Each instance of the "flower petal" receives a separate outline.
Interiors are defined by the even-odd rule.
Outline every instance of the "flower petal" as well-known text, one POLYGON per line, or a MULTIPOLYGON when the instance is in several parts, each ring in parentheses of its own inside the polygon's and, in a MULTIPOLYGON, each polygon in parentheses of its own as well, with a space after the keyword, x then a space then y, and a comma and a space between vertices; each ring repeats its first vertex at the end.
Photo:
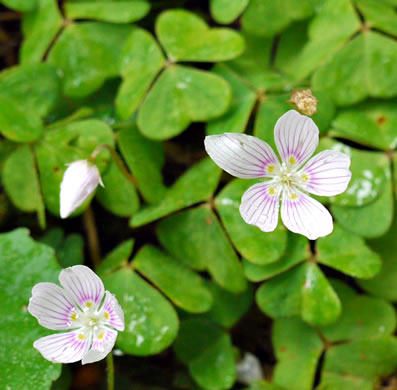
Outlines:
POLYGON ((326 150, 311 158, 301 172, 301 177, 304 183, 303 189, 311 193, 318 195, 331 196, 339 194, 345 191, 348 185, 352 175, 349 169, 350 163, 350 157, 343 153, 331 150, 326 150))
POLYGON ((295 192, 283 192, 281 211, 281 217, 284 224, 290 231, 303 235, 312 240, 325 236, 331 233, 333 229, 333 222, 331 214, 328 211, 322 204, 295 188, 295 192))
POLYGON ((87 353, 91 343, 90 336, 87 332, 84 332, 80 329, 75 331, 50 335, 36 340, 33 345, 42 355, 46 359, 52 362, 59 363, 72 363, 81 360, 83 356, 87 353))
POLYGON ((124 331, 124 313, 115 296, 108 291, 106 291, 105 299, 101 309, 100 314, 102 321, 106 324, 120 331, 124 331))
POLYGON ((241 178, 248 178, 271 177, 278 170, 279 162, 272 148, 267 143, 256 137, 243 134, 227 133, 220 135, 207 136, 204 141, 206 151, 215 163, 231 175, 241 178))
POLYGON ((106 357, 111 350, 112 350, 116 340, 118 332, 112 329, 106 328, 100 328, 95 334, 91 348, 84 356, 82 360, 82 364, 92 363, 101 360, 106 357))
POLYGON ((65 269, 60 273, 59 278, 61 285, 72 294, 77 303, 84 309, 96 310, 103 299, 104 291, 103 281, 88 267, 81 265, 77 265, 65 269))
POLYGON ((90 164, 87 160, 78 160, 69 165, 65 172, 61 183, 60 196, 60 214, 61 218, 66 218, 86 201, 100 183, 103 186, 98 168, 94 165, 90 164))
POLYGON ((318 145, 319 141, 319 131, 312 119, 302 115, 294 110, 290 110, 277 121, 274 131, 275 142, 282 161, 291 168, 297 169, 306 161, 307 161, 314 152, 318 145))
POLYGON ((29 302, 28 310, 33 316, 37 318, 40 325, 53 330, 64 330, 78 327, 79 325, 77 319, 79 310, 77 308, 70 293, 53 283, 40 283, 35 285, 32 291, 32 296, 29 302))
POLYGON ((267 183, 259 183, 252 186, 243 194, 240 207, 240 213, 245 222, 259 227, 262 231, 267 232, 273 231, 276 227, 278 222, 279 202, 280 195, 279 188, 275 186, 271 181, 267 183))

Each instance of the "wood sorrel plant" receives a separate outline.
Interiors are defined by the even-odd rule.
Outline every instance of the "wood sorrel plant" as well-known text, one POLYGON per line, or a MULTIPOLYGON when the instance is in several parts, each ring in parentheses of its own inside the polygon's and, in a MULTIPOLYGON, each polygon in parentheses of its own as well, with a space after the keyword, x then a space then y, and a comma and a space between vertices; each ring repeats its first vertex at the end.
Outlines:
POLYGON ((47 390, 54 388, 81 388, 89 372, 93 388, 119 389, 238 389, 329 390, 372 389, 393 384, 397 364, 396 313, 397 250, 395 208, 397 125, 396 108, 397 80, 396 0, 313 0, 291 1, 239 0, 177 1, 0 0, 0 64, 0 151, 0 225, 0 389, 47 390), (64 278, 72 272, 85 299, 97 298, 96 289, 112 292, 88 308, 75 292, 66 292, 64 278), (105 299, 114 300, 120 322, 114 327, 106 319, 105 299), (93 361, 106 356, 107 380, 100 360, 88 368, 73 360, 93 361), (246 356, 252 356, 256 373, 248 372, 246 356))

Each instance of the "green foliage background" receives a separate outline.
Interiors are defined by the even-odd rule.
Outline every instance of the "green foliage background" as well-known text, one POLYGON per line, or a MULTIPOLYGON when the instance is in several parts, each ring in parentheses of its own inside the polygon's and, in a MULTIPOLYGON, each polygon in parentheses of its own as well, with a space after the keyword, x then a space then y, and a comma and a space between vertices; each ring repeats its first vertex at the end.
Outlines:
POLYGON ((199 1, 99 0, 71 0, 59 3, 55 0, 0 0, 6 7, 22 13, 19 64, 0 72, 0 118, 1 220, 0 257, 0 389, 67 389, 70 373, 65 368, 60 380, 61 366, 46 362, 32 346, 33 341, 47 332, 25 311, 33 284, 42 281, 55 281, 60 268, 83 263, 94 266, 109 290, 116 294, 126 314, 126 330, 118 336, 117 347, 125 355, 116 359, 116 388, 172 389, 237 390, 235 362, 245 349, 257 354, 266 370, 266 381, 251 385, 250 390, 371 390, 390 382, 397 366, 396 312, 394 304, 397 300, 397 223, 395 211, 397 124, 397 0, 221 0, 199 1), (293 106, 288 102, 292 89, 310 87, 318 100, 318 111, 313 117, 321 132, 320 149, 333 148, 351 155, 353 177, 346 193, 330 198, 319 198, 331 211, 336 222, 333 234, 310 243, 305 237, 288 233, 282 225, 270 234, 244 223, 238 212, 241 195, 253 182, 227 177, 205 154, 203 146, 204 133, 243 132, 256 135, 274 146, 273 129, 276 119, 293 106), (67 163, 87 157, 102 142, 116 149, 127 167, 128 178, 104 149, 97 160, 106 187, 97 190, 90 209, 87 201, 69 222, 59 220, 59 186, 67 163), (108 252, 99 265, 90 262, 81 221, 91 234, 98 230, 100 247, 108 252), (159 360, 137 358, 159 354, 159 360))

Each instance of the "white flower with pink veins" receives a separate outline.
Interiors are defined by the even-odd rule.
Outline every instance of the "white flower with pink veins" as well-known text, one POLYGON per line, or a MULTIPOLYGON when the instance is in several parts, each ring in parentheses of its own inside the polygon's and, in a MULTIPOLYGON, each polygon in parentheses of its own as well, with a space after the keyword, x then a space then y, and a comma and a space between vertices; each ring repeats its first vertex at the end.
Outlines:
POLYGON ((112 349, 115 343, 118 331, 124 331, 124 314, 114 295, 104 290, 104 286, 100 278, 89 267, 78 265, 62 270, 59 276, 59 280, 63 288, 53 283, 39 283, 33 287, 28 309, 43 327, 54 330, 70 330, 67 332, 50 335, 36 340, 33 345, 42 355, 47 360, 58 363, 71 363, 82 360, 82 364, 95 362, 104 358, 112 349))
POLYGON ((281 159, 281 163, 273 150, 267 143, 256 137, 243 134, 229 133, 205 137, 205 147, 207 152, 217 165, 233 176, 240 178, 263 178, 267 180, 252 186, 243 194, 239 211, 246 223, 255 225, 265 232, 271 232, 277 227, 281 199, 281 217, 285 226, 293 232, 301 234, 312 240, 330 234, 333 229, 332 216, 322 204, 310 197, 308 193, 323 196, 334 196, 345 191, 351 178, 350 165, 350 156, 334 150, 326 150, 311 158, 319 143, 319 131, 313 120, 300 114, 294 110, 290 110, 277 121, 274 131, 275 142, 281 159))

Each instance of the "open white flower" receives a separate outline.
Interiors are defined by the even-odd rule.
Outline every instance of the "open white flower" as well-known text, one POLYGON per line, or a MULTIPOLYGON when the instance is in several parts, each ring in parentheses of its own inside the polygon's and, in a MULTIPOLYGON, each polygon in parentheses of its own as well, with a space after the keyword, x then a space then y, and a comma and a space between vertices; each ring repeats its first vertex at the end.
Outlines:
POLYGON ((33 287, 28 309, 31 314, 36 317, 41 325, 51 330, 68 330, 68 332, 50 335, 36 340, 33 345, 42 355, 47 360, 58 363, 70 363, 82 360, 82 364, 95 362, 104 358, 112 349, 116 340, 118 331, 124 331, 124 314, 114 295, 104 289, 101 279, 89 267, 78 265, 63 270, 58 277, 63 288, 53 283, 39 283, 33 287))
POLYGON ((266 180, 252 186, 243 194, 239 211, 246 223, 255 225, 265 232, 273 231, 277 226, 281 198, 281 217, 285 226, 293 232, 301 234, 313 240, 331 233, 333 229, 332 216, 322 204, 310 197, 307 193, 332 197, 345 191, 351 178, 350 165, 350 157, 343 153, 331 150, 325 150, 307 161, 313 154, 319 143, 319 131, 313 120, 291 109, 277 121, 274 131, 275 142, 281 159, 281 163, 273 150, 267 143, 256 137, 243 134, 229 133, 205 137, 205 149, 216 164, 233 176, 240 178, 265 178, 266 180))
POLYGON ((66 218, 85 202, 95 190, 99 184, 103 186, 103 185, 98 168, 93 164, 86 160, 78 160, 68 165, 63 177, 61 184, 60 195, 60 214, 61 218, 66 218))

